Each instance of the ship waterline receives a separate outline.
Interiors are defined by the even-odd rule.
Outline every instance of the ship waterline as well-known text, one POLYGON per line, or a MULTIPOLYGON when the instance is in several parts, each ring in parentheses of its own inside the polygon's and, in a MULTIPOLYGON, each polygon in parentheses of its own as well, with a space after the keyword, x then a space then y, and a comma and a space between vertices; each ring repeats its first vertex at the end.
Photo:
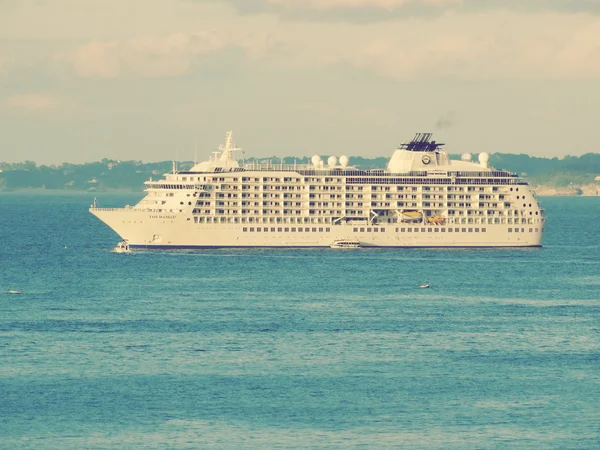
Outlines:
POLYGON ((544 213, 526 182, 512 173, 487 167, 487 153, 480 154, 478 163, 472 162, 469 154, 459 161, 451 160, 429 134, 419 134, 408 144, 404 144, 393 154, 387 169, 364 171, 349 167, 347 156, 331 157, 326 162, 314 155, 310 165, 241 165, 233 156, 239 148, 234 146, 229 131, 225 143, 211 160, 198 164, 188 171, 174 171, 160 180, 146 182, 146 197, 136 205, 123 208, 99 208, 94 205, 89 210, 130 244, 131 248, 159 249, 225 247, 329 247, 337 240, 358 241, 364 247, 541 247, 545 221, 544 213))

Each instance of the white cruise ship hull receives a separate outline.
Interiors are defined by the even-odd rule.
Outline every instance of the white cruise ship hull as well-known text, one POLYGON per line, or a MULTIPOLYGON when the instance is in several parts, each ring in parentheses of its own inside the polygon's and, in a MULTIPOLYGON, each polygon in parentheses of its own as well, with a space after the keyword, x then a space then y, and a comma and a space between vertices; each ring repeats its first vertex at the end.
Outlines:
POLYGON ((136 205, 123 208, 98 208, 96 201, 89 211, 110 227, 133 248, 160 249, 179 249, 225 247, 330 247, 339 241, 352 241, 361 247, 541 247, 545 221, 544 213, 526 182, 513 173, 488 167, 489 156, 484 152, 479 155, 479 164, 472 162, 471 154, 464 154, 460 161, 453 161, 440 149, 443 144, 432 141, 430 133, 418 133, 410 143, 402 145, 391 157, 386 169, 359 170, 349 165, 348 156, 330 156, 326 163, 316 154, 308 165, 266 164, 254 161, 242 166, 232 155, 242 150, 232 143, 232 134, 228 131, 225 142, 210 160, 199 163, 185 171, 174 170, 159 180, 146 180, 146 196, 136 205))
POLYGON ((127 208, 117 209, 90 208, 90 212, 109 226, 123 239, 128 241, 131 248, 156 249, 179 249, 265 247, 329 247, 337 240, 351 239, 360 242, 362 247, 536 247, 542 246, 543 224, 496 225, 492 224, 430 224, 396 223, 370 225, 364 224, 238 224, 220 223, 208 224, 194 223, 191 216, 184 213, 159 214, 127 208))

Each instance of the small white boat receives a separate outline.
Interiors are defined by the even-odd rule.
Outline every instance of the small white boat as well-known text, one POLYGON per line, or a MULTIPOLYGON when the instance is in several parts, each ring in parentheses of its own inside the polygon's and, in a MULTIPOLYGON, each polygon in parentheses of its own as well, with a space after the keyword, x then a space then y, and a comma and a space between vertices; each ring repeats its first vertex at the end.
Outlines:
POLYGON ((332 248, 352 249, 357 248, 361 248, 361 245, 359 241, 353 240, 336 240, 329 246, 332 248))
POLYGON ((8 292, 10 294, 22 294, 22 291, 21 290, 17 290, 9 289, 8 292))
POLYGON ((425 283, 427 284, 420 285, 419 288, 424 289, 424 288, 428 288, 430 287, 430 283, 425 283))
POLYGON ((131 252, 129 244, 127 240, 122 240, 122 241, 118 243, 116 247, 113 248, 112 252, 117 253, 127 253, 131 252))

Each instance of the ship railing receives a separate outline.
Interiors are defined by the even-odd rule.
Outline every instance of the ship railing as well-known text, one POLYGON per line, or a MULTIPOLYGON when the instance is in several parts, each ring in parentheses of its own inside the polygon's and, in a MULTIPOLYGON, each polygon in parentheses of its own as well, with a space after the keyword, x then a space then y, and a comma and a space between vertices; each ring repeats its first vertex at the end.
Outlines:
POLYGON ((514 178, 518 177, 517 173, 500 170, 494 170, 490 171, 448 171, 448 175, 463 178, 467 177, 490 178, 514 178))
POLYGON ((301 170, 314 169, 314 166, 307 164, 295 164, 279 163, 281 164, 273 163, 265 163, 249 162, 244 165, 244 170, 259 171, 290 171, 301 170))
POLYGON ((91 207, 90 207, 89 210, 92 211, 96 211, 105 212, 116 211, 130 210, 134 209, 131 207, 111 208, 91 207))
POLYGON ((303 176, 346 176, 358 174, 366 175, 370 174, 372 175, 371 171, 360 171, 353 167, 338 167, 340 166, 332 167, 328 166, 316 167, 311 164, 279 164, 249 163, 244 166, 245 171, 266 171, 275 172, 279 171, 292 172, 297 172, 303 176))
POLYGON ((207 186, 203 184, 175 183, 164 182, 150 181, 145 181, 144 183, 147 187, 144 191, 155 190, 175 190, 179 189, 194 190, 206 190, 207 186))

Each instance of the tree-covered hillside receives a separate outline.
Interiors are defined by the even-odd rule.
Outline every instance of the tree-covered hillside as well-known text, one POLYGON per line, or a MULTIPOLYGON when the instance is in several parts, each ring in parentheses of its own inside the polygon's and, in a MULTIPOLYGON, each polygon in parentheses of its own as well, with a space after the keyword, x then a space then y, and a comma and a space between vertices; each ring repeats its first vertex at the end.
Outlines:
POLYGON ((497 168, 500 168, 516 172, 527 177, 532 184, 546 185, 558 187, 567 186, 571 184, 582 185, 588 184, 593 182, 595 177, 600 175, 600 154, 594 153, 589 153, 579 157, 571 156, 567 156, 561 159, 557 158, 545 158, 533 157, 523 154, 516 155, 512 154, 501 154, 497 153, 490 156, 490 165, 497 168))

